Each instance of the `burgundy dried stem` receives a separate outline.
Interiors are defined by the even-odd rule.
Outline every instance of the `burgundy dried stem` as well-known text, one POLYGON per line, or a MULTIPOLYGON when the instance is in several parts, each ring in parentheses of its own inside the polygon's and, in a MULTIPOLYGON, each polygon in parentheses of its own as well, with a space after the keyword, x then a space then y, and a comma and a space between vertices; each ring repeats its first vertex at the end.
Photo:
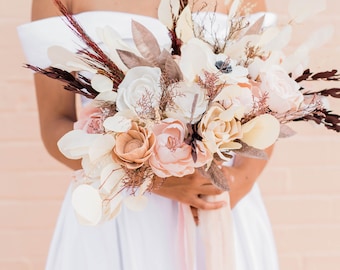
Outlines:
POLYGON ((124 74, 117 66, 100 48, 87 34, 74 17, 67 9, 60 0, 54 0, 55 3, 68 22, 71 29, 80 39, 98 55, 98 60, 104 64, 112 73, 114 81, 114 86, 116 89, 121 82, 124 77, 124 74))

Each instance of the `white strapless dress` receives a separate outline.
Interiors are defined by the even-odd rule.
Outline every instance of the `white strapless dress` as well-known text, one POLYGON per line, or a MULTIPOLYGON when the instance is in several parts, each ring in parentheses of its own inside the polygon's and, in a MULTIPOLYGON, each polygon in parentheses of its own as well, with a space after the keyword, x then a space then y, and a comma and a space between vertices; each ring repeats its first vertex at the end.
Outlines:
MULTIPOLYGON (((181 255, 178 248, 176 238, 178 227, 178 203, 174 201, 152 194, 148 195, 149 199, 146 209, 141 212, 134 212, 123 207, 117 218, 99 226, 93 227, 81 226, 76 219, 71 203, 72 182, 66 194, 60 213, 51 245, 45 270, 188 270, 180 268, 181 255)), ((236 270, 278 270, 277 255, 271 227, 258 187, 256 183, 251 191, 232 211, 236 261, 236 270)), ((47 48, 52 45, 59 45, 74 51, 78 49, 80 42, 73 34, 62 19, 55 17, 26 24, 19 27, 18 31, 28 63, 42 67, 50 65, 47 55, 47 48)), ((158 20, 143 16, 113 12, 96 12, 83 13, 76 15, 77 19, 95 41, 99 41, 96 35, 96 28, 111 25, 127 42, 132 40, 130 25, 132 19, 141 23, 151 30, 157 38, 161 46, 167 44, 169 40, 166 29, 158 20)), ((197 257, 197 270, 213 270, 204 268, 204 253, 199 246, 200 242, 198 238, 197 257)), ((266 25, 275 23, 275 15, 266 13, 266 25)))

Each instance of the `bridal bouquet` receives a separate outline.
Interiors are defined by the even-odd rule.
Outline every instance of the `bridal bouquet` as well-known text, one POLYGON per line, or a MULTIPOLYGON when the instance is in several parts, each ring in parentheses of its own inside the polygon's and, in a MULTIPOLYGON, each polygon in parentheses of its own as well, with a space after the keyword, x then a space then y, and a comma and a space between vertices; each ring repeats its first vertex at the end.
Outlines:
POLYGON ((317 12, 320 6, 306 5, 304 11, 291 8, 292 21, 284 26, 263 27, 264 15, 251 22, 238 1, 234 1, 223 24, 216 25, 216 13, 201 11, 193 14, 187 1, 173 0, 162 0, 158 9, 159 19, 166 27, 169 33, 169 46, 161 48, 151 31, 136 21, 132 21, 133 46, 124 43, 113 29, 108 27, 97 30, 103 44, 93 42, 76 20, 64 7, 59 0, 55 0, 70 26, 86 45, 75 54, 60 47, 51 47, 49 53, 53 65, 46 69, 28 65, 31 69, 66 83, 65 89, 78 93, 93 100, 84 109, 74 129, 61 138, 58 144, 61 151, 67 158, 82 159, 82 170, 77 172, 77 186, 73 192, 72 202, 80 221, 91 226, 115 217, 119 212, 122 203, 134 210, 142 209, 146 202, 145 193, 157 187, 154 178, 181 177, 199 170, 221 189, 228 190, 227 181, 217 165, 232 159, 233 153, 266 159, 264 149, 273 144, 280 137, 286 137, 295 133, 285 124, 291 121, 313 121, 335 131, 340 132, 340 117, 329 110, 325 97, 340 98, 339 88, 309 91, 302 82, 321 80, 340 80, 336 70, 314 73, 305 66, 309 50, 322 44, 318 32, 287 57, 283 51, 290 38, 294 24, 317 12))

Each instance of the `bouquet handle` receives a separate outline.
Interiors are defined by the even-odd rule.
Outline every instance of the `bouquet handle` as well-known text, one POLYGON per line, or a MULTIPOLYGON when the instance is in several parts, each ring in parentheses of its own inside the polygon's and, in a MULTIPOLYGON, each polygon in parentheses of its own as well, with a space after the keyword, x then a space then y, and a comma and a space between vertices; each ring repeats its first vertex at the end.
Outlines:
POLYGON ((189 206, 184 204, 179 203, 179 236, 181 251, 182 256, 183 254, 183 265, 181 269, 190 270, 196 269, 196 231, 199 229, 201 239, 204 245, 206 268, 208 270, 235 270, 235 255, 232 218, 228 191, 216 196, 208 196, 204 198, 208 201, 218 201, 223 200, 228 202, 227 206, 216 210, 204 211, 199 211, 199 228, 196 226, 189 206))

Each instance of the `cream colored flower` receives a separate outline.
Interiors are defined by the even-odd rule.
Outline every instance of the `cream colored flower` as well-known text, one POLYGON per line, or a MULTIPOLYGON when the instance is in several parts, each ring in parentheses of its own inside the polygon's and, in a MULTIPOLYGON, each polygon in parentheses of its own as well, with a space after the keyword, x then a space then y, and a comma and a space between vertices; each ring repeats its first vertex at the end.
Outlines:
POLYGON ((227 55, 221 54, 214 54, 212 48, 202 41, 196 38, 189 40, 186 44, 182 46, 182 52, 180 62, 180 67, 186 80, 190 82, 194 81, 197 76, 204 76, 203 71, 206 71, 214 74, 218 74, 219 84, 235 84, 241 82, 247 82, 248 78, 247 77, 248 73, 247 69, 237 64, 234 60, 230 59, 227 55), (229 68, 228 72, 223 72, 217 67, 217 63, 224 63, 225 61, 229 68))
POLYGON ((202 115, 206 111, 208 104, 208 100, 205 89, 201 88, 200 86, 195 83, 189 84, 185 82, 178 82, 174 90, 178 93, 173 100, 175 104, 173 108, 169 108, 171 109, 165 112, 169 118, 173 118, 178 119, 185 123, 191 123, 193 124, 199 121, 202 115))
POLYGON ((303 96, 299 89, 300 88, 299 84, 292 79, 287 73, 284 69, 279 66, 273 66, 264 72, 260 73, 261 84, 260 87, 262 94, 268 95, 267 103, 272 111, 280 113, 283 113, 293 109, 293 110, 298 109, 303 101, 303 96))
POLYGON ((218 95, 215 97, 214 101, 218 102, 222 104, 224 108, 234 111, 234 114, 237 119, 241 119, 246 113, 250 112, 253 107, 254 98, 250 89, 251 85, 246 87, 242 87, 238 85, 228 85, 222 88, 218 95))
POLYGON ((160 85, 161 74, 161 70, 157 67, 153 67, 139 66, 140 67, 131 68, 127 73, 122 82, 119 86, 117 92, 117 96, 116 103, 118 111, 122 111, 129 110, 136 113, 137 115, 142 113, 147 110, 151 110, 159 107, 159 102, 162 92, 160 85))
POLYGON ((149 158, 152 153, 153 148, 155 143, 155 135, 144 128, 138 125, 134 122, 131 126, 131 129, 123 133, 119 133, 116 137, 116 143, 113 149, 112 154, 113 159, 118 163, 130 169, 136 169, 142 166, 149 158))
POLYGON ((221 158, 225 158, 222 153, 229 150, 241 148, 241 144, 234 141, 241 138, 243 134, 242 129, 241 122, 236 119, 231 111, 225 110, 219 103, 214 103, 203 116, 201 121, 199 124, 199 132, 203 139, 202 141, 211 153, 217 153, 221 158))

